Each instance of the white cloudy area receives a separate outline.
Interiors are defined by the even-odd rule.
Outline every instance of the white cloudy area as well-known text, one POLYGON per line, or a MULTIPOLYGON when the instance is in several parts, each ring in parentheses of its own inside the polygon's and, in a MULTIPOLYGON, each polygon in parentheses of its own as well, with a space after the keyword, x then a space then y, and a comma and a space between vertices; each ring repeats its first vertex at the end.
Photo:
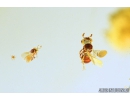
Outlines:
POLYGON ((117 8, 63 8, 57 8, 0 8, 0 62, 0 92, 9 92, 17 93, 21 92, 28 93, 26 92, 37 93, 91 93, 89 92, 97 93, 100 88, 123 88, 130 85, 130 80, 129 82, 130 74, 130 62, 129 60, 130 54, 123 55, 113 50, 109 45, 104 37, 104 33, 107 28, 109 24, 108 18, 111 12, 115 11, 117 8), (101 68, 90 63, 85 65, 87 70, 83 71, 82 66, 81 60, 79 56, 79 52, 82 48, 81 41, 83 32, 86 32, 85 36, 89 36, 92 32, 93 46, 95 50, 107 50, 108 54, 103 58, 98 58, 103 61, 103 67, 101 68), (42 45, 42 47, 38 53, 38 57, 31 62, 26 64, 25 60, 21 57, 21 53, 29 51, 34 47, 38 45, 42 45), (15 55, 17 59, 13 60, 11 59, 11 55, 15 55))

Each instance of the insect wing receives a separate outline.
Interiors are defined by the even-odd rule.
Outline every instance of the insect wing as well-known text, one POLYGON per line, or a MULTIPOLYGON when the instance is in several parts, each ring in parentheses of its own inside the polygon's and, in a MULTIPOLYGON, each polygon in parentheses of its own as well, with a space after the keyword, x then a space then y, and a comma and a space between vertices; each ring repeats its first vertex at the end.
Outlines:
POLYGON ((98 66, 102 67, 103 64, 102 61, 98 60, 97 58, 93 56, 88 52, 86 52, 89 57, 93 63, 94 64, 98 66))
POLYGON ((103 64, 102 61, 97 59, 98 58, 93 58, 95 63, 95 65, 102 67, 103 64))
POLYGON ((33 60, 33 56, 31 52, 30 54, 28 54, 25 58, 26 62, 29 62, 33 60))
POLYGON ((105 50, 93 50, 93 54, 95 58, 97 56, 101 58, 104 57, 107 53, 107 51, 105 50))
POLYGON ((30 54, 30 52, 25 52, 21 55, 22 57, 23 58, 24 58, 30 54))
POLYGON ((95 62, 92 56, 89 52, 86 52, 88 56, 91 60, 93 63, 94 65, 95 63, 95 62))

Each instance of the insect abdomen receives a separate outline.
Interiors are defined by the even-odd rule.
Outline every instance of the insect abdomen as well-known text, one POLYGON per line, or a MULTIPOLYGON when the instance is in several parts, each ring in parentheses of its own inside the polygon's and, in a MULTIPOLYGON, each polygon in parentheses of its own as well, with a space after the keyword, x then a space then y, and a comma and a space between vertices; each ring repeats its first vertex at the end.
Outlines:
POLYGON ((89 57, 88 58, 87 54, 83 53, 85 52, 82 48, 82 51, 81 49, 79 54, 80 54, 81 61, 82 59, 84 63, 89 63, 91 61, 89 57))
POLYGON ((84 56, 84 63, 89 63, 91 61, 89 57, 88 56, 84 56))

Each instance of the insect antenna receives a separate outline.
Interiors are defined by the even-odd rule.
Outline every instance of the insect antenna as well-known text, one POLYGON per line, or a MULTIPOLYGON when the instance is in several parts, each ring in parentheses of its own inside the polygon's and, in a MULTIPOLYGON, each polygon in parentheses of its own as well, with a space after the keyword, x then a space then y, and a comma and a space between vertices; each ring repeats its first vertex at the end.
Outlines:
POLYGON ((92 37, 92 33, 91 35, 88 37, 92 37))
MULTIPOLYGON (((86 38, 84 37, 85 33, 84 32, 82 35, 83 38, 86 38)), ((88 37, 92 37, 92 33, 91 35, 88 37)))
POLYGON ((37 49, 41 49, 42 46, 38 45, 37 48, 37 49))
POLYGON ((82 37, 85 38, 84 36, 85 32, 84 34, 83 32, 82 37))

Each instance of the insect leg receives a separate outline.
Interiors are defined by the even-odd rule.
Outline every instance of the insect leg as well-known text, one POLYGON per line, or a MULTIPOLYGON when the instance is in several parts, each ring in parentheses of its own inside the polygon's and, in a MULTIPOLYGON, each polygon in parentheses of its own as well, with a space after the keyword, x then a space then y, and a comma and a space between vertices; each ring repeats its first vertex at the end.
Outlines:
POLYGON ((82 62, 83 66, 82 69, 85 70, 84 60, 84 56, 83 55, 82 62))

